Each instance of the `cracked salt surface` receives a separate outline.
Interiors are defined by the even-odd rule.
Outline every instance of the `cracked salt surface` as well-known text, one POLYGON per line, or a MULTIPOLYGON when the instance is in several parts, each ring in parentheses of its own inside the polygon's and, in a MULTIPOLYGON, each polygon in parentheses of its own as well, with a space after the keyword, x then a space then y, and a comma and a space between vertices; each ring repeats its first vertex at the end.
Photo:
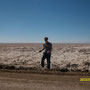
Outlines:
MULTIPOLYGON (((88 44, 53 44, 53 48, 51 62, 51 68, 57 70, 61 70, 59 69, 65 68, 69 70, 70 71, 90 71, 90 44, 86 45, 88 44)), ((40 65, 42 53, 38 53, 39 49, 40 50, 42 46, 42 44, 6 44, 2 45, 1 43, 0 48, 0 64, 3 65, 1 64, 8 65, 12 65, 16 67, 22 66, 23 67, 29 67, 40 68, 40 65)), ((45 60, 45 64, 47 63, 45 60)))

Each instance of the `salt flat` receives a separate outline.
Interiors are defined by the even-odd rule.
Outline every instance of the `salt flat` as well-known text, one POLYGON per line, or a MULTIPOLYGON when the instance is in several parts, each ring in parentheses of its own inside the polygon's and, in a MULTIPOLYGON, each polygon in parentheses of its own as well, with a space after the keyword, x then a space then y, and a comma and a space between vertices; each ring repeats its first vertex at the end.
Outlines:
MULTIPOLYGON (((55 70, 68 69, 70 71, 90 71, 90 44, 60 44, 56 43, 58 44, 53 44, 53 48, 51 62, 51 69, 55 70)), ((42 47, 43 45, 42 44, 34 43, 18 44, 18 43, 16 44, 0 44, 0 65, 12 65, 18 68, 21 67, 26 68, 30 68, 39 69, 41 68, 40 65, 42 53, 38 53, 38 52, 42 47)), ((46 64, 47 64, 46 60, 45 63, 46 64)), ((45 67, 46 69, 46 66, 45 67)))
MULTIPOLYGON (((51 62, 51 70, 47 72, 47 70, 46 70, 43 72, 42 73, 40 65, 42 53, 38 53, 38 51, 42 48, 42 44, 35 44, 31 43, 29 44, 0 44, 0 90, 43 90, 41 89, 46 90, 89 90, 90 88, 90 82, 80 82, 80 78, 90 78, 90 44, 53 44, 53 48, 51 62), (63 72, 60 72, 61 71, 63 72)), ((45 60, 45 64, 46 64, 48 63, 45 60)), ((46 69, 46 65, 45 66, 46 69)))

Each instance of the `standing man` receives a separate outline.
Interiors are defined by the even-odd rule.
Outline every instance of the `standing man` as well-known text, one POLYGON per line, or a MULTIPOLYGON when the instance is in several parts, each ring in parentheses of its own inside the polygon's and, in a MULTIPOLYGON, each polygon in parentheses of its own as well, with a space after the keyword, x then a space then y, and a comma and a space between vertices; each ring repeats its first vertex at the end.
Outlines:
POLYGON ((44 70, 44 60, 47 59, 47 67, 50 71, 50 63, 51 55, 52 47, 52 43, 48 42, 48 37, 45 37, 44 39, 45 43, 43 45, 43 49, 38 52, 42 52, 44 49, 43 55, 41 61, 42 70, 44 70))

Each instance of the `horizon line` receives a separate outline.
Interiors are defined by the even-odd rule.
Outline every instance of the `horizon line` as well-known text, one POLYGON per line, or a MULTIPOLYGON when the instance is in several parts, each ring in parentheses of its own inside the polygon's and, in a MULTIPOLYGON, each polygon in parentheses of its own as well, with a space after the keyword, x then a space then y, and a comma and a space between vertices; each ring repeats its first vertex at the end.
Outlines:
MULTIPOLYGON (((41 44, 46 42, 40 42, 42 43, 38 42, 0 42, 0 44, 32 44, 30 43, 37 44, 41 44)), ((51 42, 54 44, 90 44, 90 42, 88 43, 84 42, 80 43, 78 42, 72 43, 74 42, 70 43, 72 42, 51 42)))

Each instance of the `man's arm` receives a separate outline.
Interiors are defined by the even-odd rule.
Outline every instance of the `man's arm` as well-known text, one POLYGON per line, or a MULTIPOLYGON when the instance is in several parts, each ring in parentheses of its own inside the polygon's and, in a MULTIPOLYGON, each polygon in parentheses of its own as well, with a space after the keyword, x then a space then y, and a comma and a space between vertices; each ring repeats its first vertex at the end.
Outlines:
POLYGON ((46 48, 44 48, 39 51, 40 52, 41 52, 46 48))
POLYGON ((43 44, 43 48, 38 52, 42 52, 45 48, 45 44, 43 44))

